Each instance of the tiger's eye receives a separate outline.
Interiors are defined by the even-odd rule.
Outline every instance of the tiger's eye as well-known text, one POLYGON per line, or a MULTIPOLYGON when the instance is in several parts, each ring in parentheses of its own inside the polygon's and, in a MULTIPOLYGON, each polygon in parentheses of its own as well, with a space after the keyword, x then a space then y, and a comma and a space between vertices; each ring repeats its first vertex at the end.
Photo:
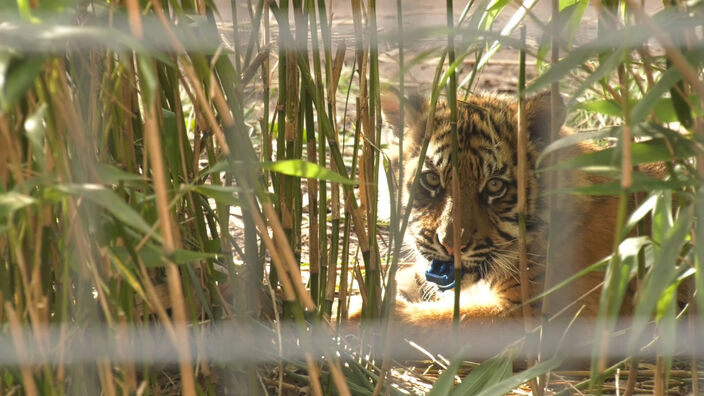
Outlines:
POLYGON ((494 197, 502 196, 505 192, 506 188, 506 183, 504 180, 497 178, 491 178, 487 183, 485 188, 488 194, 494 197))
POLYGON ((439 175, 433 171, 429 171, 422 174, 421 180, 421 184, 430 191, 434 191, 438 189, 441 185, 441 181, 439 175))

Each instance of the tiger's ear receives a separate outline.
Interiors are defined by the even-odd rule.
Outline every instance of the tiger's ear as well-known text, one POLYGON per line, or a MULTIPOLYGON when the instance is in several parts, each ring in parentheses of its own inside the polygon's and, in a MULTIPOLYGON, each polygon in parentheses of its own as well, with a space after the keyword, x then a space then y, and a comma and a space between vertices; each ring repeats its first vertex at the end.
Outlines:
POLYGON ((390 87, 384 89, 381 94, 381 105, 384 118, 392 127, 395 135, 398 137, 406 127, 412 127, 418 123, 426 112, 428 108, 428 101, 422 96, 414 93, 407 98, 401 98, 400 93, 394 88, 390 87), (401 107, 403 104, 404 116, 403 125, 401 125, 401 107))
MULTIPOLYGON (((525 106, 526 110, 526 120, 528 131, 530 138, 537 146, 541 150, 551 143, 551 93, 548 91, 536 95, 528 99, 525 106)), ((561 96, 558 101, 558 106, 555 113, 557 116, 557 122, 560 127, 564 124, 566 116, 566 109, 561 96)))

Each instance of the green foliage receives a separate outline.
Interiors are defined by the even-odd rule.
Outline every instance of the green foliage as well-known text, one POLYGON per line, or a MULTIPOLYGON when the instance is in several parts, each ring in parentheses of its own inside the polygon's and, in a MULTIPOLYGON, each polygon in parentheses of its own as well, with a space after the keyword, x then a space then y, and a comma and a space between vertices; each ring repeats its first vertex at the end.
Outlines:
MULTIPOLYGON (((453 99, 459 87, 469 95, 500 49, 525 50, 535 61, 538 75, 521 94, 536 93, 558 83, 570 110, 580 111, 585 125, 599 128, 552 142, 538 160, 587 140, 602 139, 605 149, 536 170, 542 178, 557 172, 587 172, 605 181, 591 186, 568 186, 544 194, 617 195, 622 207, 613 254, 531 298, 533 303, 598 270, 605 275, 592 349, 592 376, 582 386, 597 390, 604 378, 603 334, 615 331, 622 306, 635 306, 627 345, 632 356, 654 354, 667 374, 678 352, 676 338, 684 317, 678 290, 689 288, 701 309, 704 305, 704 221, 702 83, 703 50, 684 38, 698 37, 703 9, 695 2, 681 2, 646 16, 632 2, 606 1, 600 10, 598 36, 580 38, 580 25, 589 17, 588 0, 560 0, 557 14, 540 21, 533 12, 534 0, 515 8, 509 0, 467 1, 456 20, 450 4, 448 26, 416 28, 402 24, 403 2, 398 0, 400 34, 377 35, 376 1, 352 2, 354 37, 344 45, 334 40, 335 12, 325 0, 233 2, 232 29, 219 31, 214 21, 221 12, 213 1, 18 1, 0 5, 0 311, 0 334, 14 349, 0 377, 0 394, 167 393, 171 377, 182 394, 218 394, 229 391, 258 394, 261 380, 279 388, 276 372, 288 381, 309 386, 313 394, 401 394, 389 368, 393 361, 385 327, 380 338, 369 340, 366 318, 387 325, 394 298, 394 275, 402 260, 401 245, 408 224, 414 189, 404 196, 388 166, 390 220, 377 215, 386 201, 377 187, 382 155, 381 86, 396 85, 380 72, 381 39, 396 40, 403 50, 398 71, 402 86, 411 70, 439 58, 430 92, 430 115, 446 88, 453 99), (265 333, 249 330, 252 323, 271 328, 270 320, 294 323, 294 335, 269 340, 287 354, 288 339, 302 355, 293 359, 266 355, 248 360, 209 359, 210 350, 199 345, 206 330, 238 326, 243 344, 265 333), (359 284, 365 302, 361 352, 351 354, 334 330, 314 333, 311 329, 331 315, 342 325, 350 284, 359 284), (163 368, 157 360, 134 361, 129 358, 127 332, 159 329, 178 357, 163 368), (96 352, 84 361, 64 361, 61 349, 97 328, 105 344, 89 345, 96 352), (565 36, 557 64, 547 61, 553 27, 565 36), (519 42, 513 33, 524 22, 539 30, 535 45, 519 42), (649 51, 645 45, 654 41, 667 51, 649 51), (189 344, 183 323, 197 342, 189 344), (124 347, 111 351, 109 339, 124 347), (223 46, 220 32, 233 42, 223 46), (622 175, 634 171, 627 186, 622 175)), ((525 370, 513 372, 513 362, 524 359, 525 346, 518 342, 474 368, 456 385, 465 355, 459 351, 436 381, 430 395, 500 395, 558 368, 565 356, 546 356, 525 370)), ((425 139, 418 156, 422 162, 429 143, 425 139)), ((412 185, 417 186, 422 169, 416 169, 412 185)))

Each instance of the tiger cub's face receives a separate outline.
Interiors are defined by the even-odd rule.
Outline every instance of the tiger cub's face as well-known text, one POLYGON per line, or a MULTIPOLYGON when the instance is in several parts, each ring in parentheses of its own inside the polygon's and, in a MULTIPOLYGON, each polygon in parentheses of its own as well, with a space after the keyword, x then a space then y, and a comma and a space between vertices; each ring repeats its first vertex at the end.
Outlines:
MULTIPOLYGON (((518 275, 518 238, 519 232, 517 202, 517 105, 512 99, 494 96, 475 96, 466 102, 458 101, 458 145, 460 200, 456 202, 452 197, 452 182, 450 109, 444 102, 437 105, 427 152, 422 164, 418 162, 427 120, 427 104, 416 99, 407 101, 404 108, 406 116, 404 168, 405 190, 410 191, 417 166, 422 166, 421 180, 411 207, 410 226, 418 252, 428 260, 452 261, 454 250, 460 249, 464 269, 478 279, 518 275), (453 247, 453 208, 458 204, 461 208, 461 246, 453 247)), ((536 160, 549 135, 550 95, 539 95, 526 102, 526 114, 529 139, 527 160, 529 169, 526 189, 528 244, 537 237, 543 223, 538 212, 542 207, 538 180, 533 171, 536 160)), ((388 97, 382 100, 387 118, 393 123, 399 107, 398 98, 388 97)))

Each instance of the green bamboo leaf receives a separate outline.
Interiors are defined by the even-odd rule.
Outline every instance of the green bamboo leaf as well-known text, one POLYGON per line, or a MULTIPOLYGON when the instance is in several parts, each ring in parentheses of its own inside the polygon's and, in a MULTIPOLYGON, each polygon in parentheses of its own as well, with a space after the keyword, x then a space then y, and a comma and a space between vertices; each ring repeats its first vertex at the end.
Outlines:
MULTIPOLYGON (((658 98, 654 95, 650 96, 651 90, 646 94, 647 98, 635 100, 631 100, 629 105, 632 110, 631 117, 638 117, 637 121, 641 123, 648 114, 643 111, 654 112, 659 122, 666 123, 678 121, 677 115, 671 98, 667 97, 663 98, 658 98), (649 101, 655 100, 654 104, 649 101)), ((622 107, 618 102, 612 99, 605 99, 603 100, 596 100, 584 102, 576 104, 574 108, 615 117, 622 117, 622 107)), ((692 104, 692 110, 699 116, 702 112, 698 104, 698 100, 696 96, 692 95, 689 99, 692 104)))
MULTIPOLYGON (((643 25, 635 25, 627 28, 621 29, 617 35, 605 35, 580 46, 569 53, 559 62, 551 67, 548 71, 537 78, 526 90, 525 94, 537 92, 548 85, 561 79, 585 63, 593 57, 597 57, 607 48, 621 48, 627 50, 640 45, 651 36, 649 32, 643 25)), ((680 16, 673 12, 665 10, 652 17, 654 22, 664 29, 671 29, 673 25, 681 26, 685 24, 680 16)))
POLYGON ((34 56, 18 59, 12 59, 6 51, 0 51, 0 111, 9 113, 16 103, 33 85, 35 80, 41 72, 44 62, 44 58, 39 56, 34 56))
MULTIPOLYGON (((165 260, 163 254, 163 250, 152 243, 146 243, 140 250, 136 252, 139 258, 147 268, 154 268, 163 267, 165 264, 165 260)), ((111 250, 117 259, 128 269, 135 265, 133 258, 130 254, 129 249, 123 246, 111 247, 111 250)))
MULTIPOLYGON (((483 24, 483 21, 486 17, 486 11, 484 12, 471 12, 471 17, 467 22, 466 26, 473 30, 487 30, 482 28, 483 24)), ((470 11, 472 3, 468 3, 463 10, 460 16, 460 20, 465 20, 470 11)), ((482 2, 476 5, 476 10, 487 10, 490 0, 483 0, 482 2)))
POLYGON ((589 0, 569 0, 565 1, 561 0, 560 3, 560 9, 567 7, 570 2, 573 2, 575 9, 571 13, 571 15, 567 25, 568 32, 567 36, 568 40, 568 47, 572 47, 572 44, 577 31, 581 24, 582 19, 589 3, 589 0), (563 8, 563 2, 565 3, 563 8))
MULTIPOLYGON (((681 137, 675 140, 659 138, 638 142, 631 145, 632 163, 634 165, 664 161, 671 161, 677 158, 687 158, 694 155, 692 144, 686 137, 681 137), (670 150, 674 150, 674 155, 670 150)), ((617 146, 602 150, 581 155, 559 163, 551 167, 541 170, 546 171, 576 169, 585 170, 591 168, 599 168, 618 167, 621 163, 621 148, 617 146)))
POLYGON ((16 1, 20 16, 22 17, 22 19, 32 23, 40 23, 41 20, 32 15, 32 6, 29 0, 16 0, 16 1))
MULTIPOLYGON (((295 177, 310 178, 350 185, 357 184, 357 181, 349 179, 339 173, 329 170, 311 162, 297 159, 284 160, 273 162, 251 163, 251 166, 295 177)), ((220 161, 201 174, 208 174, 232 171, 232 166, 245 166, 244 162, 236 162, 231 165, 226 161, 220 161)))
POLYGON ((622 107, 620 103, 613 99, 602 99, 600 100, 593 100, 582 102, 575 104, 574 109, 580 109, 585 110, 591 112, 602 114, 610 116, 618 117, 622 116, 622 107))
POLYGON ((122 170, 112 165, 100 163, 96 165, 96 171, 102 183, 109 185, 113 185, 122 182, 127 182, 131 181, 138 182, 144 182, 145 180, 144 176, 137 174, 130 173, 122 170))
POLYGON ((518 346, 512 345, 502 352, 491 358, 472 370, 468 376, 453 390, 452 395, 476 395, 484 389, 491 387, 503 381, 511 376, 513 360, 515 359, 518 346))
POLYGON ((487 29, 490 28, 494 21, 498 16, 501 11, 506 7, 510 0, 493 0, 487 8, 487 14, 485 20, 486 25, 482 27, 487 29))
MULTIPOLYGON (((632 124, 636 124, 644 121, 649 113, 655 108, 656 112, 662 103, 661 100, 665 94, 673 88, 682 78, 678 69, 674 67, 669 67, 660 77, 657 81, 648 91, 631 109, 630 119, 632 124)), ((690 64, 695 65, 704 61, 704 51, 692 51, 685 55, 690 64)), ((658 117, 662 116, 658 113, 658 117)), ((673 106, 672 111, 675 111, 673 106)))
POLYGON ((464 352, 464 347, 457 356, 446 369, 438 378, 427 396, 441 396, 448 395, 454 386, 454 379, 463 360, 464 352))
POLYGON ((49 189, 65 194, 70 195, 83 197, 91 202, 104 209, 116 218, 127 225, 150 236, 156 240, 161 242, 161 238, 151 227, 138 213, 113 191, 108 189, 101 185, 93 184, 65 184, 51 187, 49 189))
POLYGON ((662 338, 662 355, 664 362, 665 378, 664 383, 669 383, 670 375, 678 338, 677 331, 676 317, 677 305, 677 287, 680 283, 676 283, 667 289, 663 301, 662 308, 664 312, 660 321, 659 331, 662 338))
POLYGON ((289 160, 285 160, 265 163, 261 164, 262 169, 280 173, 285 175, 306 178, 310 178, 320 180, 327 180, 327 181, 350 185, 356 184, 357 182, 320 166, 314 163, 297 159, 293 159, 289 160))
POLYGON ((655 320, 659 322, 662 321, 666 321, 670 319, 674 319, 674 317, 670 318, 669 319, 669 315, 674 314, 676 306, 677 300, 677 289, 680 283, 676 282, 671 284, 664 290, 657 303, 655 307, 655 320))
POLYGON ((655 206, 657 200, 660 189, 656 189, 656 192, 649 195, 631 214, 624 225, 623 231, 623 235, 629 235, 633 229, 646 215, 652 211, 655 206))
POLYGON ((604 59, 600 63, 596 70, 588 74, 582 83, 575 91, 571 93, 571 98, 567 104, 568 108, 572 107, 579 96, 581 96, 583 92, 603 78, 614 72, 617 67, 621 64, 626 54, 630 52, 630 49, 622 46, 612 52, 604 59))
POLYGON ((175 249, 170 258, 174 263, 179 264, 190 264, 194 262, 198 262, 206 260, 217 260, 220 255, 216 253, 205 252, 184 250, 180 249, 175 249))
MULTIPOLYGON (((562 32, 566 25, 568 28, 567 39, 568 47, 571 47, 574 36, 588 4, 588 0, 560 0, 559 4, 558 25, 558 32, 562 32)), ((551 16, 542 36, 540 41, 537 58, 537 68, 541 68, 546 57, 551 44, 550 36, 553 31, 553 22, 551 16)))
POLYGON ((666 289, 671 286, 676 279, 676 264, 683 245, 686 241, 693 220, 694 210, 692 206, 688 206, 679 210, 679 217, 675 220, 674 225, 665 232, 665 238, 655 256, 651 269, 645 277, 640 296, 634 310, 633 326, 629 346, 633 349, 637 347, 638 339, 645 329, 650 318, 654 312, 666 289))
MULTIPOLYGON (((194 266, 192 265, 185 265, 184 269, 191 281, 191 285, 205 312, 208 317, 214 317, 211 307, 211 304, 206 295, 204 291, 202 286, 201 281, 195 273, 194 266)), ((202 253, 198 252, 178 251, 173 253, 186 254, 186 256, 191 256, 192 258, 196 255, 193 253, 202 253)), ((200 261, 198 260, 188 259, 189 264, 195 261, 200 261)), ((174 259, 175 255, 171 257, 174 259)))
POLYGON ((201 185, 190 188, 193 190, 207 197, 215 200, 215 201, 234 206, 240 206, 241 202, 237 199, 236 194, 240 193, 240 189, 236 187, 213 185, 201 185))
POLYGON ((137 59, 138 73, 142 95, 144 96, 143 101, 145 103, 152 103, 159 85, 157 76, 154 69, 153 58, 145 54, 137 54, 136 59, 137 59))
MULTIPOLYGON (((537 2, 537 0, 525 0, 502 29, 500 33, 503 36, 509 36, 516 29, 527 14, 537 2)), ((506 0, 496 0, 487 10, 487 17, 485 21, 488 25, 484 25, 485 30, 489 31, 491 25, 501 11, 503 11, 508 3, 506 0)), ((490 59, 501 47, 501 42, 497 40, 491 44, 491 46, 484 54, 477 64, 476 69, 480 71, 490 59)))
POLYGON ((162 108, 163 128, 165 151, 166 157, 168 164, 168 168, 171 173, 171 177, 175 180, 182 180, 182 174, 181 153, 180 148, 176 114, 173 112, 162 108))
POLYGON ((669 189, 663 189, 660 193, 656 194, 657 199, 655 201, 652 217, 651 236, 656 245, 659 246, 664 242, 667 232, 672 228, 674 221, 672 210, 672 191, 669 189))
MULTIPOLYGON (((552 287, 548 290, 533 297, 532 297, 523 304, 531 304, 536 301, 538 301, 577 280, 589 273, 595 271, 602 271, 611 259, 611 254, 603 259, 583 269, 552 287)), ((640 250, 643 246, 652 243, 647 237, 634 237, 625 239, 619 246, 619 253, 624 259, 633 253, 630 253, 635 250, 640 250)))
MULTIPOLYGON (((681 122, 676 111, 672 98, 660 98, 653 109, 657 118, 660 123, 666 123, 678 121, 681 122)), ((690 95, 689 100, 691 105, 691 109, 688 107, 696 116, 702 116, 702 112, 697 95, 690 95)))
POLYGON ((107 248, 112 252, 111 262, 116 270, 122 275, 122 279, 126 281, 132 288, 143 300, 147 300, 146 294, 143 289, 137 277, 134 273, 132 269, 127 267, 124 263, 129 256, 126 248, 122 247, 118 249, 123 249, 123 252, 116 252, 114 247, 107 248))
POLYGON ((35 204, 38 201, 30 196, 19 193, 18 192, 10 191, 11 192, 0 193, 0 220, 7 217, 14 212, 27 206, 35 204))
POLYGON ((680 81, 676 84, 670 89, 671 101, 672 106, 676 114, 680 124, 689 129, 692 125, 692 110, 689 104, 682 93, 684 90, 684 85, 683 81, 680 81))
POLYGON ((372 374, 367 368, 360 364, 354 359, 348 356, 350 363, 349 365, 344 365, 343 369, 346 373, 346 377, 348 381, 354 384, 359 388, 356 388, 364 393, 361 394, 371 394, 373 391, 373 385, 369 382, 369 378, 372 374))
MULTIPOLYGON (((695 212, 697 220, 696 225, 695 258, 695 266, 696 270, 695 279, 695 288, 698 292, 695 295, 696 303, 698 307, 704 307, 704 279, 704 196, 704 186, 700 186, 696 191, 695 204, 695 212)), ((702 325, 704 325, 704 315, 699 315, 702 325)))
MULTIPOLYGON (((604 334, 611 333, 616 325, 626 292, 630 283, 632 270, 637 266, 638 253, 645 244, 635 243, 630 243, 626 245, 622 243, 619 247, 619 255, 611 255, 604 279, 604 285, 601 291, 595 334, 604 334), (621 250, 621 246, 628 246, 625 250, 621 250), (635 245, 640 249, 632 249, 635 245)), ((592 355, 591 378, 597 378, 598 374, 598 368, 597 363, 602 353, 603 341, 602 337, 595 337, 594 343, 592 349, 592 355)))
POLYGON ((547 155, 558 150, 572 146, 585 141, 602 139, 610 137, 615 137, 619 135, 622 128, 618 127, 613 127, 595 131, 575 133, 561 138, 548 145, 540 154, 536 162, 536 168, 539 168, 541 162, 547 155))
POLYGON ((76 4, 75 0, 46 0, 48 1, 43 1, 38 5, 37 10, 40 14, 45 15, 50 12, 55 14, 64 11, 68 9, 76 4))
MULTIPOLYGON (((168 258, 173 263, 179 265, 185 265, 208 260, 216 260, 221 256, 217 253, 204 252, 176 249, 168 258)), ((147 243, 137 252, 140 258, 147 268, 156 268, 163 267, 167 259, 162 248, 152 243, 147 243)), ((127 248, 123 247, 113 247, 112 249, 117 261, 118 259, 123 267, 130 271, 129 267, 124 266, 125 262, 131 261, 131 257, 127 248)))
POLYGON ((665 373, 665 384, 669 381, 670 372, 676 351, 677 339, 677 315, 678 289, 682 281, 688 277, 694 274, 694 270, 688 266, 680 266, 678 269, 679 274, 676 282, 672 284, 666 289, 661 298, 656 309, 656 320, 661 324, 658 328, 662 341, 662 354, 664 359, 665 373))
POLYGON ((507 394, 521 385, 539 376, 557 368, 561 364, 564 359, 562 358, 556 357, 540 363, 528 369, 522 371, 513 376, 492 385, 478 393, 477 396, 499 396, 507 394))
POLYGON ((665 93, 671 89, 677 82, 681 80, 681 76, 676 68, 671 68, 666 71, 662 75, 658 80, 638 102, 632 107, 630 115, 630 119, 633 124, 636 124, 644 121, 647 116, 658 103, 665 93))
MULTIPOLYGON (((199 173, 202 175, 210 175, 210 174, 226 172, 231 170, 231 167, 228 161, 224 160, 216 163, 199 173)), ((235 166, 238 165, 237 163, 235 166)))
MULTIPOLYGON (((641 173, 633 172, 633 184, 628 190, 629 193, 653 191, 654 190, 678 190, 688 187, 697 186, 702 183, 694 179, 688 180, 664 180, 656 179, 641 173)), ((619 180, 601 183, 588 186, 569 188, 561 188, 550 191, 551 194, 597 195, 618 195, 622 188, 619 180)), ((615 172, 613 177, 617 178, 618 172, 615 172)))
MULTIPOLYGON (((607 273, 605 279, 605 284, 604 289, 608 291, 610 298, 607 302, 609 308, 606 312, 610 321, 618 318, 625 297, 629 287, 630 282, 632 278, 633 272, 637 265, 638 255, 639 251, 634 252, 628 252, 624 255, 619 252, 620 259, 618 265, 613 274, 607 273)), ((642 248, 650 246, 647 239, 641 247, 642 248)), ((609 327, 610 332, 614 327, 609 327)))
POLYGON ((411 69, 426 62, 433 57, 437 55, 439 48, 433 47, 426 50, 422 51, 417 54, 413 55, 413 57, 408 61, 404 62, 404 69, 400 71, 400 74, 405 74, 409 73, 411 69))
POLYGON ((558 81, 577 68, 591 58, 595 56, 600 52, 601 46, 593 44, 586 44, 577 48, 571 52, 562 60, 551 67, 548 71, 541 75, 531 84, 525 89, 525 94, 533 93, 538 91, 547 86, 553 82, 558 81))

